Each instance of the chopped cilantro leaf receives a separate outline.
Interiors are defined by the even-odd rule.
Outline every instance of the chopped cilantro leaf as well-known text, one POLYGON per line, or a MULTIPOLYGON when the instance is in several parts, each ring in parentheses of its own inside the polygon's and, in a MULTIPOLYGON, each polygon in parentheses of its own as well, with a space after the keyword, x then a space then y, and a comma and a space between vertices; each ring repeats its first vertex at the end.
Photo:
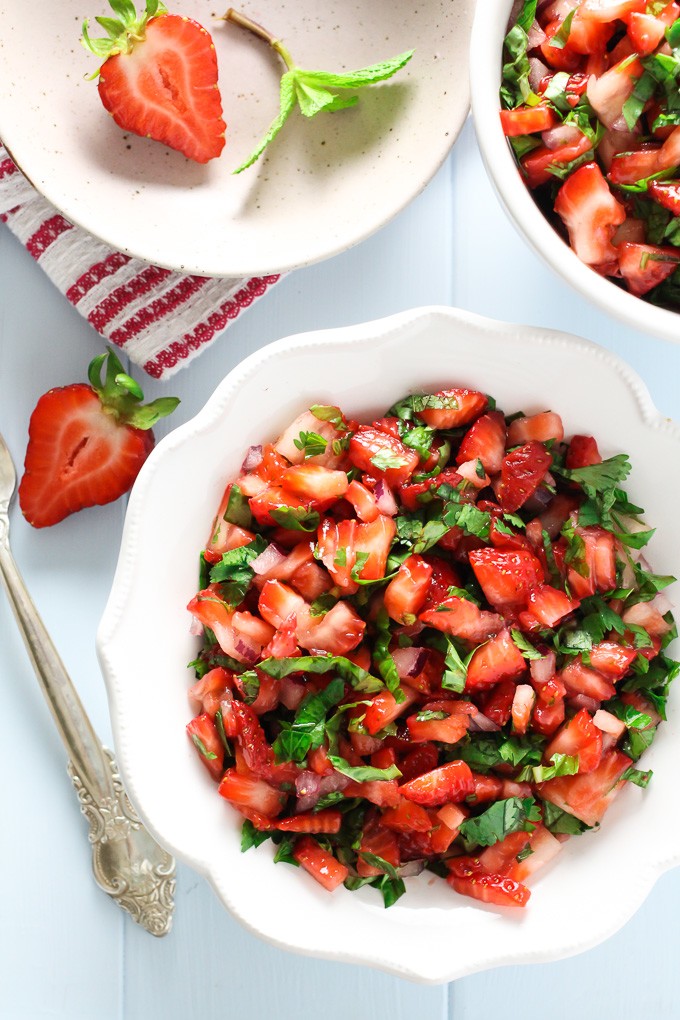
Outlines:
POLYGON ((304 452, 305 460, 323 454, 327 447, 327 439, 314 432, 301 431, 298 438, 293 441, 296 448, 304 452))
POLYGON ((277 524, 286 529, 290 530, 310 532, 316 531, 321 517, 317 511, 308 510, 303 507, 286 507, 282 506, 270 509, 270 514, 277 524))

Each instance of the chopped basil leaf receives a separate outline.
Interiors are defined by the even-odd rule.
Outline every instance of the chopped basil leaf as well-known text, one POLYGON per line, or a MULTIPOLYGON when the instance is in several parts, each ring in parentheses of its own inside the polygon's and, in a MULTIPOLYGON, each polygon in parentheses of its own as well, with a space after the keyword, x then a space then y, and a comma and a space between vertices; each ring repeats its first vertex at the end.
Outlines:
POLYGON ((297 672, 319 674, 334 672, 342 679, 350 684, 354 690, 364 693, 375 693, 384 689, 384 684, 378 679, 343 656, 334 656, 310 655, 280 659, 272 658, 264 660, 258 664, 258 669, 278 679, 297 672))
POLYGON ((249 849, 260 845, 271 837, 271 833, 267 831, 262 831, 257 829, 250 820, 246 819, 242 825, 241 834, 241 852, 245 852, 249 849))
POLYGON ((219 583, 221 596, 228 605, 236 608, 242 602, 254 576, 254 572, 249 565, 268 547, 267 541, 261 536, 258 536, 249 544, 232 549, 222 554, 221 560, 213 566, 210 572, 210 582, 219 583))
POLYGON ((563 49, 566 45, 568 41, 571 29, 571 25, 576 9, 572 9, 567 15, 558 30, 549 41, 549 45, 554 48, 563 49))
POLYGON ((388 689, 393 695, 398 704, 405 700, 405 696, 401 687, 401 682, 394 659, 388 650, 391 639, 390 620, 386 610, 382 606, 376 618, 376 633, 373 650, 373 660, 388 689))
POLYGON ((343 757, 336 755, 329 755, 329 760, 335 769, 343 775, 357 782, 386 781, 399 778, 402 774, 396 765, 390 765, 387 769, 382 769, 371 766, 351 766, 343 757))
POLYGON ((293 722, 289 727, 282 729, 274 742, 273 747, 277 761, 303 761, 310 750, 320 747, 326 737, 326 717, 329 709, 338 705, 345 695, 345 681, 339 677, 335 677, 323 691, 307 695, 298 708, 293 722))
POLYGON ((645 771, 641 771, 631 766, 625 771, 621 777, 622 780, 629 781, 642 788, 646 788, 653 774, 651 770, 645 771))
POLYGON ((191 737, 194 744, 202 756, 207 760, 217 760, 217 755, 213 752, 208 750, 203 742, 197 734, 193 733, 192 732, 191 737))
POLYGON ((552 755, 550 760, 552 764, 548 765, 528 766, 517 777, 517 782, 530 781, 541 783, 562 776, 574 775, 578 772, 579 764, 578 756, 573 756, 557 753, 552 755))
POLYGON ((243 693, 244 699, 247 704, 252 704, 256 699, 259 693, 260 687, 260 680, 256 670, 249 670, 239 674, 239 680, 243 693))
POLYGON ((296 866, 300 865, 293 855, 294 843, 294 837, 286 835, 278 844, 274 857, 274 863, 286 863, 296 866))
POLYGON ((496 801, 480 815, 466 819, 460 826, 460 832, 466 847, 490 846, 504 839, 507 835, 519 831, 532 831, 541 818, 537 804, 532 797, 524 798, 513 797, 496 801))
POLYGON ((371 464, 378 470, 382 472, 392 469, 398 469, 406 466, 407 462, 405 458, 388 449, 381 449, 373 456, 370 459, 371 464))

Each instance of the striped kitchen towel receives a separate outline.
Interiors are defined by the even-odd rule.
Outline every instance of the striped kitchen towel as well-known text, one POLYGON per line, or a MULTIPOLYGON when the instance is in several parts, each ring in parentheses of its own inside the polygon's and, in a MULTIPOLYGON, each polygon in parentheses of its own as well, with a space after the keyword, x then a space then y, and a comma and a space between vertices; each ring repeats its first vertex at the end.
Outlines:
POLYGON ((112 249, 66 219, 31 186, 0 143, 0 218, 19 239, 57 287, 102 337, 124 351, 127 357, 154 378, 165 379, 187 363, 220 335, 227 326, 279 279, 278 275, 242 279, 221 279, 189 275, 155 266, 112 249))

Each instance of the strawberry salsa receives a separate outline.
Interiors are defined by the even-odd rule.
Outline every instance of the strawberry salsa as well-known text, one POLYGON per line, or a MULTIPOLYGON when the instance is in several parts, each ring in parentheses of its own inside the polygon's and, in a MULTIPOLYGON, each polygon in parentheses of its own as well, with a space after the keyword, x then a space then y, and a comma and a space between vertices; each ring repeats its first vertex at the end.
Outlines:
POLYGON ((455 892, 503 906, 523 906, 531 895, 525 881, 559 852, 565 839, 599 825, 611 801, 627 782, 645 787, 651 774, 636 767, 662 719, 671 682, 680 668, 664 651, 676 632, 664 590, 675 578, 652 573, 640 551, 652 536, 622 487, 631 467, 625 453, 603 459, 593 436, 565 437, 560 415, 551 411, 505 416, 490 396, 461 387, 406 397, 369 425, 350 420, 335 406, 315 405, 298 417, 273 444, 250 448, 238 477, 226 486, 201 563, 200 589, 188 606, 203 640, 189 697, 198 710, 187 731, 221 795, 243 816, 242 850, 273 840, 276 860, 301 866, 326 888, 375 886, 389 907, 405 891, 404 878, 427 869, 442 877, 455 892))
POLYGON ((505 40, 500 119, 525 180, 539 206, 583 262, 637 296, 675 310, 680 304, 680 4, 667 0, 526 0, 520 7, 505 40))

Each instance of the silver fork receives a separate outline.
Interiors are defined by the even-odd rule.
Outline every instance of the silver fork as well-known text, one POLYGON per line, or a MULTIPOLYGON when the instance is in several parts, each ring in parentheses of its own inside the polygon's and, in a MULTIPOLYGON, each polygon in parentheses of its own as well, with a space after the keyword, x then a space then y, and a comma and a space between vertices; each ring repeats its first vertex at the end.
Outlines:
POLYGON ((34 605, 10 551, 8 508, 16 487, 16 473, 8 448, 0 434, 0 572, 15 616, 42 689, 69 755, 67 770, 76 790, 82 812, 88 821, 94 877, 98 885, 151 934, 162 937, 170 930, 174 906, 175 864, 173 857, 156 842, 140 821, 124 790, 113 755, 99 741, 71 680, 34 605))

